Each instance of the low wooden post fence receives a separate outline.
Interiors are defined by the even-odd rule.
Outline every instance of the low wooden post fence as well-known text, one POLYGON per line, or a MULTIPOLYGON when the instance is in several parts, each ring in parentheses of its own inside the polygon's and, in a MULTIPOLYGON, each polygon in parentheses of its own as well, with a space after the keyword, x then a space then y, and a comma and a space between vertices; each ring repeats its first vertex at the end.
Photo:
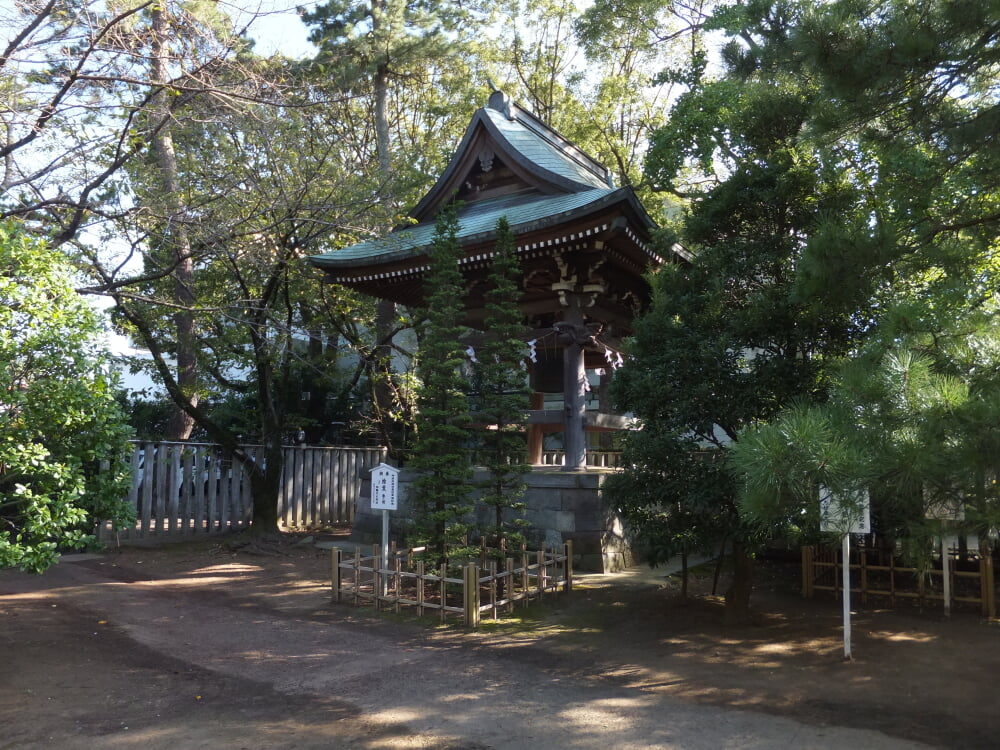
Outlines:
POLYGON ((464 607, 464 620, 466 625, 473 628, 478 628, 480 621, 480 590, 479 586, 480 574, 480 567, 475 563, 468 563, 464 569, 463 591, 464 607))
MULTIPOLYGON (((916 600, 921 606, 931 601, 944 602, 943 570, 933 569, 921 572, 917 568, 898 565, 892 553, 883 563, 872 551, 860 550, 856 562, 848 561, 851 572, 851 592, 860 594, 864 603, 872 596, 888 598, 890 606, 895 606, 898 599, 916 600)), ((979 605, 982 615, 992 619, 996 618, 996 588, 991 550, 984 546, 978 553, 978 570, 958 570, 950 564, 950 604, 963 603, 979 605)), ((811 546, 804 546, 801 551, 802 567, 802 593, 804 598, 813 598, 817 591, 832 591, 839 597, 842 589, 838 572, 841 567, 840 550, 811 546)))
POLYGON ((568 542, 559 550, 539 550, 533 554, 522 549, 519 565, 511 556, 501 560, 492 554, 484 566, 481 559, 460 564, 461 577, 450 576, 448 562, 429 574, 420 555, 423 549, 400 551, 392 549, 388 566, 380 568, 381 550, 374 544, 370 555, 364 555, 359 547, 347 556, 341 548, 333 548, 331 560, 331 598, 335 603, 372 604, 376 609, 391 608, 396 612, 411 606, 420 616, 436 612, 443 622, 448 616, 460 616, 467 626, 477 629, 485 613, 497 620, 503 614, 513 612, 515 606, 557 591, 572 591, 572 542, 568 542))

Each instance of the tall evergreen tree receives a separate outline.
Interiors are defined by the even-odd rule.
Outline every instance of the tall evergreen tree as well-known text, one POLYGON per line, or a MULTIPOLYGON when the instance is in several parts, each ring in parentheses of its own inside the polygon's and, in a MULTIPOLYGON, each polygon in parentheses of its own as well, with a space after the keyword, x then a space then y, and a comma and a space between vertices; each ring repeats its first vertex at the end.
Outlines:
MULTIPOLYGON (((374 0, 365 3, 354 0, 330 0, 304 15, 304 21, 313 28, 310 39, 321 49, 312 65, 317 74, 332 78, 338 91, 346 91, 362 101, 363 119, 356 127, 374 131, 374 162, 377 166, 376 182, 386 229, 397 223, 415 188, 421 189, 428 173, 434 173, 425 163, 430 143, 400 159, 397 152, 402 135, 408 131, 408 118, 421 111, 428 103, 401 105, 400 100, 410 102, 407 89, 425 96, 434 88, 433 78, 442 78, 441 70, 458 63, 463 46, 453 34, 472 17, 462 4, 413 2, 409 0, 374 0)), ((382 442, 395 454, 398 410, 396 404, 391 342, 399 317, 394 302, 380 299, 375 327, 379 342, 370 358, 369 379, 372 386, 372 406, 382 442)))
POLYGON ((423 542, 438 563, 446 559, 450 550, 468 531, 466 518, 472 509, 470 494, 472 473, 468 450, 470 416, 468 398, 469 383, 462 371, 466 354, 459 340, 465 329, 462 325, 464 282, 458 266, 462 250, 457 239, 458 224, 456 207, 450 204, 439 216, 430 252, 430 266, 424 279, 427 307, 418 356, 417 375, 419 380, 417 430, 411 466, 419 474, 414 483, 414 509, 418 541, 423 542))
POLYGON ((494 511, 488 535, 489 543, 498 550, 523 540, 516 514, 523 513, 524 505, 520 500, 525 490, 524 476, 531 468, 523 462, 526 451, 526 418, 529 407, 529 391, 523 366, 524 325, 518 302, 519 264, 512 235, 506 217, 497 223, 495 253, 487 280, 489 287, 485 295, 484 338, 473 368, 473 386, 479 402, 475 420, 482 426, 478 438, 478 455, 489 476, 482 486, 482 502, 494 511))
POLYGON ((849 191, 801 136, 814 94, 810 81, 792 79, 759 49, 785 45, 795 16, 785 4, 754 4, 737 12, 725 8, 717 21, 751 44, 726 47, 727 75, 718 81, 704 80, 698 64, 691 72, 692 89, 676 103, 670 128, 657 133, 646 170, 660 185, 677 181, 686 169, 701 169, 709 187, 694 195, 679 240, 695 254, 691 263, 663 270, 655 279, 651 313, 638 323, 631 358, 612 383, 621 406, 639 416, 643 430, 626 440, 625 473, 610 487, 639 528, 660 537, 651 549, 666 554, 724 538, 732 545, 735 574, 726 595, 726 618, 734 623, 748 619, 755 530, 741 512, 736 484, 721 461, 671 460, 696 448, 710 448, 723 457, 746 426, 769 418, 793 402, 825 399, 824 358, 843 353, 857 332, 857 323, 839 307, 821 305, 799 295, 796 276, 809 236, 821 216, 838 214, 849 191), (664 498, 664 483, 677 494, 664 498), (668 482, 655 479, 665 470, 668 482))
POLYGON ((749 433, 736 458, 745 478, 744 505, 748 512, 778 523, 816 508, 815 483, 870 488, 875 531, 889 540, 925 533, 927 506, 945 501, 965 503, 968 531, 986 536, 998 529, 1000 496, 993 481, 1000 470, 997 458, 998 357, 996 284, 1000 243, 1000 157, 994 143, 1000 112, 996 96, 1000 11, 992 3, 935 1, 918 4, 891 1, 886 3, 836 2, 804 16, 790 45, 777 55, 785 69, 810 78, 819 92, 807 130, 856 191, 852 207, 822 224, 802 256, 801 290, 827 303, 851 305, 865 329, 861 341, 839 366, 831 405, 790 411, 749 433))

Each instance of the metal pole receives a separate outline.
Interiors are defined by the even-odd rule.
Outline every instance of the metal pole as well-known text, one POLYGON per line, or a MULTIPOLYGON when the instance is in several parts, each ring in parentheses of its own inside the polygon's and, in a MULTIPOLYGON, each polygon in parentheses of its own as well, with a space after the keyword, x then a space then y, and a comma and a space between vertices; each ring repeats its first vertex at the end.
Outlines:
POLYGON ((382 581, 381 592, 382 596, 387 596, 387 577, 385 572, 388 568, 389 550, 389 511, 383 508, 382 515, 382 545, 381 566, 382 572, 381 577, 382 581))
POLYGON ((949 551, 950 535, 943 534, 941 538, 941 553, 943 584, 944 614, 946 617, 950 616, 951 594, 951 563, 949 551))
POLYGON ((849 561, 850 551, 850 534, 844 534, 842 542, 842 585, 844 648, 844 661, 852 660, 851 647, 851 627, 850 596, 851 592, 850 577, 850 565, 849 561))

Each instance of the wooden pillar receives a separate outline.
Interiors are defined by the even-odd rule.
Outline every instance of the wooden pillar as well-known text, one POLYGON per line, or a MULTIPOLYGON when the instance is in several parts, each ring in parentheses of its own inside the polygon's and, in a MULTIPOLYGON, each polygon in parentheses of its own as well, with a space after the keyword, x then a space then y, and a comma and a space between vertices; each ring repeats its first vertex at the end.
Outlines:
POLYGON ((331 552, 332 562, 331 578, 332 598, 334 602, 341 602, 341 572, 340 572, 343 553, 340 548, 334 547, 331 552))
POLYGON ((867 604, 867 596, 868 586, 866 556, 866 551, 862 548, 859 553, 860 557, 860 581, 861 599, 863 604, 867 604))
POLYGON ((992 552, 987 544, 982 544, 980 551, 980 578, 983 616, 992 619, 996 618, 996 600, 992 552))
POLYGON ((572 591, 573 568, 573 545, 572 540, 567 540, 563 546, 565 558, 564 565, 564 578, 565 582, 564 589, 567 593, 572 591))
POLYGON ((479 567, 472 562, 463 568, 464 620, 467 627, 478 628, 480 621, 479 567))
MULTIPOLYGON (((566 344, 563 351, 564 365, 564 432, 565 454, 564 471, 585 469, 587 465, 586 442, 584 428, 586 388, 586 375, 584 361, 584 350, 580 343, 574 341, 566 344)), ((568 307, 565 314, 566 321, 572 325, 583 327, 583 313, 578 307, 568 307)))
POLYGON ((802 558, 802 594, 803 598, 812 598, 814 594, 815 571, 814 562, 814 556, 815 548, 811 546, 803 546, 801 550, 802 558))
MULTIPOLYGON (((528 455, 528 459, 527 463, 533 465, 541 465, 543 458, 543 444, 544 432, 543 425, 537 424, 533 424, 528 426, 528 437, 527 441, 528 455)), ((544 394, 539 392, 533 392, 530 397, 530 409, 536 411, 544 409, 544 394)))

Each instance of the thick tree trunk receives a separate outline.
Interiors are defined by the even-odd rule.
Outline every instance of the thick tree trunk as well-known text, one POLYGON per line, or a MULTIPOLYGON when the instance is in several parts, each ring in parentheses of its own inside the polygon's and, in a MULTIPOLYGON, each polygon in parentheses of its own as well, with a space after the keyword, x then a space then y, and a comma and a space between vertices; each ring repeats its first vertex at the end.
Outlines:
MULTIPOLYGON (((388 118, 388 62, 382 62, 377 66, 374 79, 376 147, 383 192, 392 195, 388 189, 392 178, 391 161, 391 142, 388 118)), ((374 15, 373 7, 373 24, 380 23, 380 16, 374 15)))
MULTIPOLYGON (((394 409, 394 390, 392 386, 392 350, 388 339, 395 325, 396 304, 389 300, 379 300, 376 313, 375 330, 378 342, 375 352, 373 374, 376 378, 373 391, 374 409, 380 439, 389 451, 390 455, 395 455, 398 447, 394 445, 395 421, 392 416, 394 409)), ((376 148, 383 201, 394 203, 392 191, 391 139, 388 115, 389 75, 389 59, 383 59, 377 64, 374 75, 375 124, 376 148)), ((371 7, 373 35, 377 42, 383 35, 391 32, 386 26, 386 0, 373 0, 371 7)))
POLYGON ((725 596, 725 611, 724 620, 727 625, 740 625, 747 624, 750 620, 750 598, 752 590, 753 572, 753 559, 742 542, 734 540, 732 545, 733 553, 733 577, 725 596))
MULTIPOLYGON (((373 391, 374 408, 380 440, 387 448, 391 455, 395 455, 397 446, 394 445, 394 420, 392 416, 395 404, 395 398, 391 380, 393 374, 392 365, 392 347, 387 341, 376 346, 371 376, 375 379, 373 391)), ((396 305, 388 300, 380 300, 377 307, 375 325, 377 340, 381 342, 390 336, 394 326, 396 314, 396 305)))
MULTIPOLYGON (((161 183, 164 212, 164 235, 173 252, 174 301, 178 306, 174 319, 176 333, 177 385, 194 407, 198 404, 195 323, 191 309, 195 303, 194 286, 194 268, 190 240, 183 214, 176 154, 170 124, 171 115, 167 91, 161 91, 155 98, 153 124, 160 127, 153 134, 152 143, 161 183)), ((164 84, 170 78, 169 42, 171 35, 169 20, 163 6, 154 6, 152 13, 152 53, 153 81, 164 84)), ((185 440, 189 438, 194 426, 194 419, 186 412, 175 405, 168 427, 168 440, 185 440)))
POLYGON ((258 456, 254 466, 249 473, 253 498, 253 516, 251 532, 256 535, 278 533, 278 500, 284 456, 279 435, 265 440, 263 456, 258 456))
POLYGON ((721 575, 722 567, 724 563, 726 549, 728 545, 728 537, 723 537, 715 567, 711 592, 712 597, 717 594, 719 581, 721 575))

